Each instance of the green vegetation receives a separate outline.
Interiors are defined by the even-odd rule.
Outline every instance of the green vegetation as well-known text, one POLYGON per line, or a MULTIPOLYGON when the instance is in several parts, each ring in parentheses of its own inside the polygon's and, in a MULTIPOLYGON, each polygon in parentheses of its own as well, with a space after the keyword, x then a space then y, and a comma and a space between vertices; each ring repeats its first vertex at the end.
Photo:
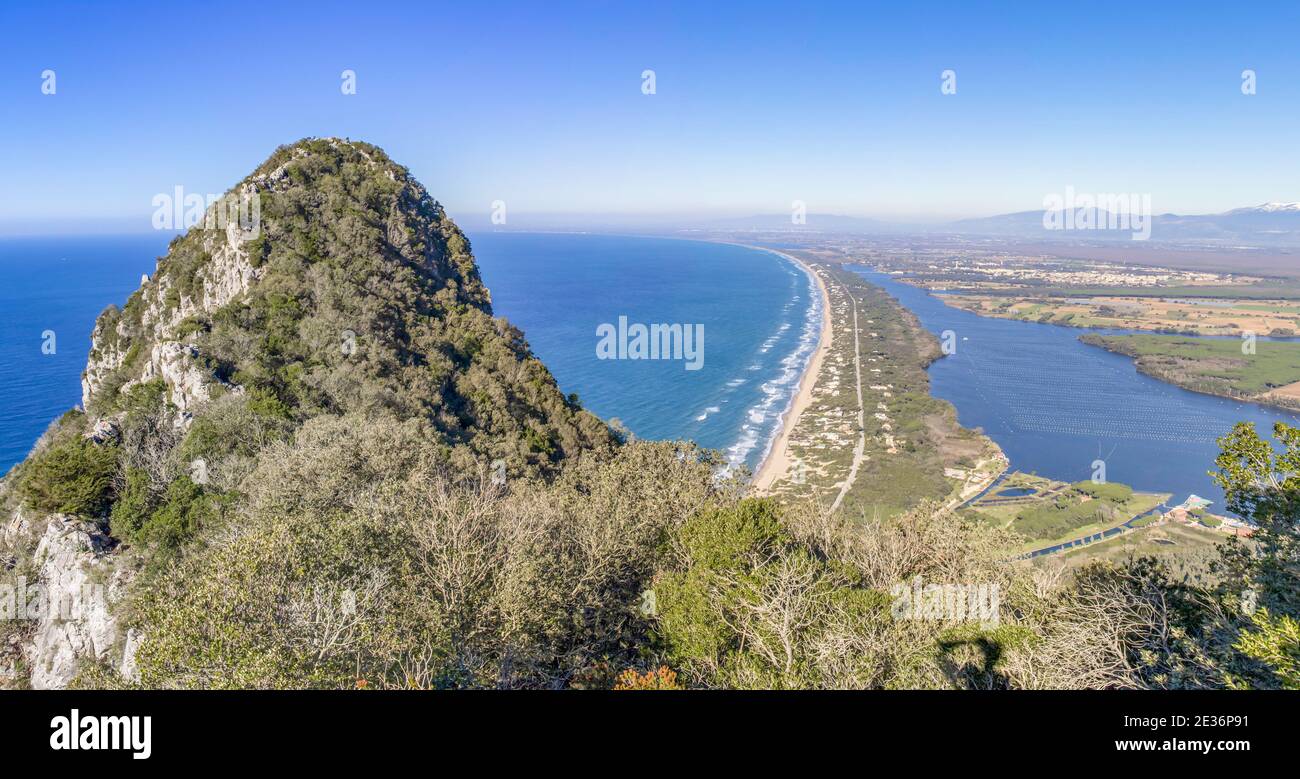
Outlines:
POLYGON ((1257 548, 1234 544, 1225 566, 1243 587, 1254 587, 1262 593, 1260 604, 1278 615, 1300 616, 1300 496, 1300 428, 1278 423, 1274 426, 1274 437, 1283 450, 1279 452, 1248 423, 1240 423, 1221 440, 1222 452, 1216 461, 1218 468, 1216 480, 1225 491, 1227 511, 1252 520, 1258 528, 1252 539, 1257 548))
POLYGON ((170 553, 177 551, 198 532, 203 525, 217 518, 219 509, 224 504, 223 495, 207 492, 187 476, 181 476, 172 481, 161 496, 155 494, 147 472, 139 468, 130 468, 125 475, 125 488, 112 510, 109 527, 115 536, 130 543, 151 545, 155 554, 170 553))
POLYGON ((1036 558, 1034 564, 1045 569, 1063 564, 1070 570, 1100 562, 1113 565, 1128 566, 1138 559, 1152 559, 1164 568, 1170 581, 1211 589, 1221 586, 1224 578, 1216 571, 1227 536, 1200 526, 1188 526, 1176 523, 1159 523, 1159 516, 1149 515, 1130 524, 1132 530, 1080 547, 1049 556, 1036 558))
MULTIPOLYGON (((1114 485, 1067 485, 1020 475, 1014 481, 1040 490, 1027 501, 993 497, 960 514, 940 506, 950 490, 936 445, 954 443, 955 463, 982 455, 982 439, 953 430, 948 408, 927 396, 923 369, 934 345, 882 298, 863 295, 869 338, 892 428, 870 423, 871 458, 839 513, 799 496, 758 500, 719 472, 719 456, 682 442, 626 442, 563 395, 514 327, 493 318, 465 239, 407 173, 370 145, 312 140, 279 150, 257 172, 266 223, 253 250, 260 275, 232 300, 183 319, 168 307, 207 289, 224 250, 195 230, 176 241, 146 289, 101 317, 92 365, 101 367, 88 415, 66 414, 0 488, 2 508, 79 514, 125 542, 98 560, 126 589, 116 615, 138 636, 138 680, 121 677, 116 662, 89 666, 76 681, 82 686, 172 688, 933 688, 937 689, 1295 687, 1299 612, 1300 429, 1278 426, 1279 453, 1245 425, 1223 440, 1218 466, 1230 509, 1260 527, 1251 546, 1228 540, 1215 583, 1192 580, 1157 559, 1114 556, 1054 577, 1006 557, 1030 534, 1074 533, 1140 513, 1157 497, 1114 485), (212 395, 190 397, 143 366, 181 332, 188 340, 178 358, 212 384, 212 395), (951 613, 947 588, 993 594, 985 614, 951 613), (938 592, 933 613, 913 598, 938 592), (1243 594, 1257 595, 1261 609, 1251 615, 1243 594)), ((32 536, 0 538, 0 556, 10 571, 32 576, 40 516, 32 514, 32 536)), ((0 652, 23 644, 20 628, 0 624, 0 652)))
MULTIPOLYGON (((625 445, 610 459, 581 458, 550 481, 527 479, 501 489, 477 480, 460 481, 430 468, 438 448, 419 429, 393 418, 322 417, 307 421, 290 442, 273 444, 249 479, 237 523, 199 528, 201 540, 134 594, 133 623, 144 638, 137 657, 142 687, 600 687, 675 684, 691 687, 827 688, 1056 686, 1107 682, 1090 664, 1115 644, 1099 632, 1096 643, 1076 636, 1081 612, 1063 595, 1040 596, 1000 560, 1005 538, 998 532, 931 509, 863 526, 819 511, 742 498, 738 485, 717 482, 714 456, 685 445, 639 442, 625 445), (1002 625, 909 619, 896 605, 899 581, 975 581, 1000 588, 1002 625), (1073 658, 1035 669, 1030 647, 1073 658)), ((104 667, 83 675, 82 685, 121 686, 124 681, 104 667)))
POLYGON ((1222 285, 1140 286, 1072 287, 1045 286, 1035 289, 1035 294, 1046 296, 1078 297, 1087 298, 1116 296, 1129 297, 1159 297, 1265 300, 1300 300, 1300 286, 1292 282, 1222 285))
POLYGON ((664 533, 693 507, 718 495, 709 455, 667 444, 641 444, 625 447, 613 461, 576 464, 554 483, 520 482, 506 494, 485 483, 457 484, 431 468, 438 446, 417 428, 393 419, 320 418, 307 422, 292 443, 274 445, 255 471, 236 526, 208 538, 139 596, 139 625, 147 637, 139 653, 141 684, 152 687, 355 687, 360 679, 372 687, 507 687, 610 686, 614 674, 641 661, 635 648, 644 644, 649 625, 639 611, 643 592, 649 587, 664 533))
POLYGON ((1124 484, 1107 482, 1097 482, 1086 480, 1072 484, 1073 489, 1077 492, 1095 499, 1103 499, 1115 503, 1126 503, 1133 495, 1133 489, 1129 486, 1124 484))
POLYGON ((1280 405, 1300 407, 1300 393, 1290 396, 1270 394, 1275 390, 1300 381, 1300 342, 1255 341, 1253 354, 1245 352, 1241 339, 1217 339, 1176 336, 1142 335, 1104 336, 1084 335, 1080 341, 1135 358, 1139 370, 1154 377, 1194 391, 1280 405))
POLYGON ((1152 509, 1165 499, 1166 495, 1136 493, 1126 484, 1081 481, 1071 484, 1056 482, 1027 474, 1017 473, 1009 475, 998 493, 984 497, 972 507, 975 513, 993 525, 1014 531, 1024 542, 1022 549, 1028 551, 1110 528, 1152 509), (1017 489, 1034 489, 1032 494, 1020 496, 1004 494, 1017 489))
POLYGON ((1108 501, 1081 502, 1063 497, 1048 505, 1027 510, 1018 515, 1012 526, 1019 534, 1031 540, 1044 540, 1060 538, 1091 524, 1114 522, 1121 516, 1108 501))
MULTIPOLYGON (((1251 615, 1252 628, 1243 633, 1233 647, 1245 655, 1270 669, 1281 687, 1293 690, 1300 689, 1300 621, 1285 615, 1276 618, 1270 615, 1267 609, 1260 609, 1251 615)), ((1233 678, 1234 686, 1250 686, 1247 680, 1233 678)))
POLYGON ((64 417, 53 432, 54 440, 50 441, 20 466, 16 474, 18 491, 31 507, 39 511, 92 516, 101 516, 110 507, 113 494, 113 478, 118 466, 118 450, 112 446, 96 444, 81 437, 78 432, 77 417, 64 417))

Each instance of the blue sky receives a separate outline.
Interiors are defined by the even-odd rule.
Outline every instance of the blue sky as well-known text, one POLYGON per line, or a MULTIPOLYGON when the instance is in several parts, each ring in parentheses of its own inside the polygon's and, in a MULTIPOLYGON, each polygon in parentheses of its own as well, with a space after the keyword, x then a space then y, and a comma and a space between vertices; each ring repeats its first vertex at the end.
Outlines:
POLYGON ((1300 200, 1300 6, 1259 2, 1246 7, 976 3, 863 4, 709 3, 684 3, 111 3, 3 3, 0 12, 0 232, 85 230, 114 225, 147 230, 153 196, 181 184, 189 192, 222 192, 283 143, 314 134, 370 140, 413 171, 456 218, 469 223, 486 217, 494 200, 505 200, 512 214, 711 216, 786 212, 797 198, 812 212, 899 218, 963 217, 1039 208, 1046 193, 1150 192, 1156 212, 1210 212, 1272 200, 1300 200), (940 94, 940 73, 949 68, 957 73, 957 95, 940 94), (357 72, 357 95, 340 94, 340 72, 357 72), (1241 94, 1241 70, 1257 72, 1258 94, 1241 94), (57 94, 41 94, 42 70, 56 71, 57 94), (641 72, 655 70, 657 94, 641 94, 641 72))

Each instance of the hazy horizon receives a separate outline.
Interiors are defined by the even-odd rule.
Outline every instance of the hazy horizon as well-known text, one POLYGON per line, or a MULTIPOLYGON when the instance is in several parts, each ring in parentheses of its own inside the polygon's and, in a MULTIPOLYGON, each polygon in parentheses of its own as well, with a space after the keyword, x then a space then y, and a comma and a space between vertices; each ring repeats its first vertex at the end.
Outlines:
POLYGON ((1148 8, 1128 9, 1123 26, 1106 16, 1050 7, 1027 13, 950 4, 911 9, 851 4, 795 11, 781 4, 757 4, 742 13, 670 2, 651 11, 578 3, 567 13, 508 3, 487 8, 398 6, 357 14, 349 5, 323 4, 312 14, 259 6, 258 25, 215 24, 205 9, 184 7, 136 18, 117 7, 66 5, 0 9, 0 27, 26 31, 0 52, 0 92, 11 109, 0 132, 0 162, 9 185, 0 190, 0 233, 76 232, 82 224, 123 225, 150 217, 153 197, 181 185, 188 193, 222 193, 280 145, 309 136, 341 136, 375 143, 412 171, 455 218, 471 225, 504 202, 512 216, 564 215, 613 221, 678 221, 788 213, 797 200, 811 213, 908 222, 939 222, 1034 210, 1061 191, 1150 194, 1154 213, 1209 214, 1271 201, 1298 201, 1300 86, 1286 76, 1300 65, 1289 31, 1300 9, 1279 3, 1256 15, 1185 7, 1176 17, 1148 8))
MULTIPOLYGON (((658 230, 675 231, 760 229, 727 223, 748 220, 789 220, 789 212, 765 212, 727 211, 680 213, 632 212, 510 212, 509 222, 493 224, 491 211, 459 214, 447 208, 448 215, 463 228, 507 231, 658 230)), ((68 235, 86 236, 103 235, 141 235, 159 232, 150 225, 154 208, 132 216, 83 218, 67 220, 7 220, 0 216, 0 239, 68 235)), ((809 212, 805 214, 805 222, 797 226, 812 232, 866 232, 862 230, 838 230, 835 223, 819 225, 818 220, 852 220, 864 223, 878 222, 881 229, 904 234, 912 227, 921 232, 929 229, 942 234, 944 227, 956 227, 959 222, 1043 212, 1041 208, 1026 208, 1018 211, 954 216, 934 215, 914 215, 894 216, 875 214, 823 213, 809 212)), ((1233 208, 1250 208, 1266 204, 1262 201, 1233 208)), ((185 230, 165 230, 180 235, 185 230)), ((1177 216, 1200 216, 1204 214, 1180 214, 1177 216)))

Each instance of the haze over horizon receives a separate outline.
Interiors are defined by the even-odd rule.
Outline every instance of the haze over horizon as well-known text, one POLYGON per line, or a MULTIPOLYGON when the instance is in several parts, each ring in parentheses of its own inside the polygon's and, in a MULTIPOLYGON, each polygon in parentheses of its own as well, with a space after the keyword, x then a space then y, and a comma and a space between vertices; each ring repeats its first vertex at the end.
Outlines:
POLYGON ((0 50, 0 95, 13 109, 0 129, 0 234, 146 231, 157 193, 221 193, 277 146, 308 136, 344 136, 375 143, 405 162, 457 220, 486 223, 498 200, 516 217, 554 215, 610 221, 698 221, 786 213, 797 199, 812 213, 897 221, 936 222, 1036 210, 1050 192, 1149 193, 1155 213, 1208 214, 1275 201, 1299 201, 1300 150, 1292 133, 1300 116, 1300 87, 1288 76, 1300 63, 1285 20, 1300 21, 1300 9, 1279 3, 1258 14, 1185 8, 1176 18, 1154 9, 1130 9, 1122 26, 1104 15, 1047 7, 1032 14, 946 3, 915 10, 853 4, 796 11, 776 3, 756 5, 745 15, 672 2, 651 10, 578 3, 566 14, 510 3, 485 8, 405 6, 359 14, 350 6, 326 3, 315 15, 259 6, 256 24, 220 24, 203 8, 177 8, 139 21, 113 7, 0 8, 0 28, 27 30, 0 50), (1243 94, 1243 70, 1255 72, 1256 94, 1243 94), (340 88, 343 71, 355 73, 355 95, 340 88), (47 69, 58 79, 54 95, 42 92, 47 69), (645 94, 646 70, 654 70, 654 93, 645 94), (943 94, 946 70, 956 94, 943 94))

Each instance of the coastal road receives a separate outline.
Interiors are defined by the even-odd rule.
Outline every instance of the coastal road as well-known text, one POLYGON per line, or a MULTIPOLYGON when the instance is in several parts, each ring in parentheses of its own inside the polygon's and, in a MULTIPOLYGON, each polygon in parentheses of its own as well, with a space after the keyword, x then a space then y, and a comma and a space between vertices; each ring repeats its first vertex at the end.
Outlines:
POLYGON ((854 483, 861 465, 866 460, 865 449, 865 407, 863 395, 857 307, 856 299, 849 290, 847 285, 842 285, 851 303, 854 338, 854 357, 858 411, 858 422, 859 434, 850 470, 839 492, 830 509, 831 514, 837 510, 854 483))

